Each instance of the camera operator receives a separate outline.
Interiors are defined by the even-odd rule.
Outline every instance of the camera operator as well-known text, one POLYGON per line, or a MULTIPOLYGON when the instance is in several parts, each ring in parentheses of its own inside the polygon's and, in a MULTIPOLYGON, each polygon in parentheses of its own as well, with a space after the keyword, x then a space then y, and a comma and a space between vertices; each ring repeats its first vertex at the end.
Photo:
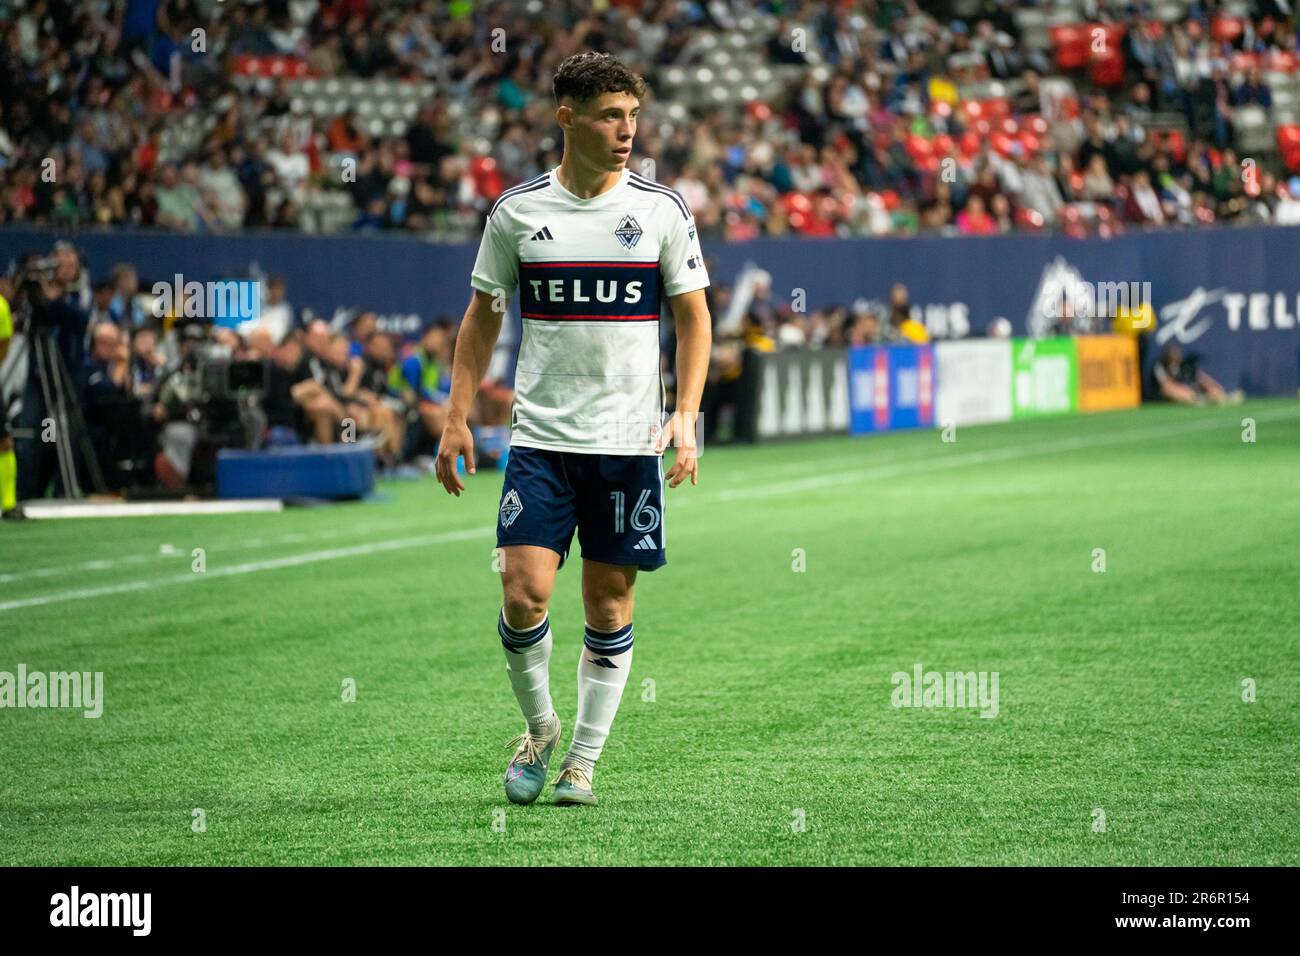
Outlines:
POLYGON ((164 374, 157 387, 157 399, 153 407, 153 419, 161 426, 159 437, 161 448, 154 460, 155 473, 161 485, 169 491, 181 491, 188 482, 194 452, 199 441, 202 418, 203 384, 200 366, 200 353, 206 339, 206 330, 198 324, 189 323, 180 328, 179 353, 177 364, 164 374))
POLYGON ((64 311, 70 336, 80 333, 79 340, 73 339, 69 341, 70 350, 65 354, 65 360, 70 370, 76 370, 84 364, 89 345, 90 317, 94 302, 93 291, 88 272, 84 268, 75 246, 65 240, 55 243, 48 262, 52 263, 53 298, 64 311))
MULTIPOLYGON (((46 388, 57 391, 57 381, 42 382, 42 365, 31 354, 38 339, 53 344, 53 352, 71 374, 84 366, 86 351, 86 337, 89 314, 82 306, 84 278, 76 252, 69 243, 58 243, 55 255, 46 259, 31 253, 22 256, 12 283, 14 298, 10 302, 17 330, 24 334, 27 372, 22 388, 21 407, 15 431, 24 436, 15 439, 18 468, 18 497, 25 500, 43 497, 59 470, 57 440, 41 440, 53 410, 47 408, 44 396, 46 388)), ((60 477, 56 486, 59 493, 66 493, 60 477)), ((84 298, 89 301, 89 289, 86 285, 84 298)), ((57 379, 58 371, 51 369, 50 374, 57 379)))

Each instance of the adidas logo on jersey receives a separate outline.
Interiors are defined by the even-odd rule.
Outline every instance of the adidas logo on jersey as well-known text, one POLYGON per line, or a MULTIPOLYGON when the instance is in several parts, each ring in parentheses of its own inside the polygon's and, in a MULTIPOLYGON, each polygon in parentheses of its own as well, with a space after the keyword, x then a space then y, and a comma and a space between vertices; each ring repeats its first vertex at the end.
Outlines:
POLYGON ((554 236, 550 232, 549 227, 544 227, 531 237, 531 240, 553 240, 554 236))
POLYGON ((634 546, 634 550, 657 550, 657 546, 652 538, 648 533, 634 546))

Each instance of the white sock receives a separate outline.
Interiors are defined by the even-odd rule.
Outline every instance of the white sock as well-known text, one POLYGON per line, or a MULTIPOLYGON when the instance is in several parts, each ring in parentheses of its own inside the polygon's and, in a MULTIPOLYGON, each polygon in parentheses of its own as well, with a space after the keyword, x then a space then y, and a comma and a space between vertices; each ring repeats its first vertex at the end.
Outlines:
POLYGON ((548 614, 538 626, 525 631, 518 631, 508 626, 502 610, 498 627, 506 659, 509 681, 528 726, 529 733, 536 737, 548 737, 554 730, 554 708, 549 692, 549 661, 553 647, 548 614))
POLYGON ((617 631, 606 633, 587 627, 578 668, 579 705, 570 747, 563 766, 576 766, 591 777, 606 740, 619 705, 632 664, 633 628, 630 623, 617 631))

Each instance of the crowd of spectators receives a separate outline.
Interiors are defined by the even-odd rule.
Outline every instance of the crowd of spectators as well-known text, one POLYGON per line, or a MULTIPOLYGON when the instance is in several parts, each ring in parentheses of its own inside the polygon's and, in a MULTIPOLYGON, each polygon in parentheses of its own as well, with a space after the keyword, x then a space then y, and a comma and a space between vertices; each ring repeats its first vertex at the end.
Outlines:
POLYGON ((647 76, 652 87, 632 160, 686 196, 704 236, 740 240, 762 235, 988 234, 1013 230, 1059 229, 1068 232, 1224 222, 1300 222, 1300 176, 1287 177, 1280 157, 1243 155, 1236 145, 1238 111, 1273 105, 1260 57, 1297 55, 1295 16, 1287 2, 1256 0, 1234 34, 1217 29, 1224 2, 1193 0, 1183 21, 1161 22, 1145 0, 1125 6, 1082 0, 1081 18, 1105 25, 1117 71, 1065 70, 1049 50, 1024 43, 1015 12, 1033 0, 980 0, 974 17, 937 17, 913 0, 852 3, 635 0, 476 3, 471 0, 8 0, 0 5, 0 223, 34 222, 65 226, 137 226, 192 231, 311 227, 303 208, 322 192, 347 195, 354 230, 402 230, 472 240, 486 210, 503 189, 558 163, 560 147, 548 82, 558 60, 583 47, 614 51, 647 76), (242 74, 257 57, 296 64, 312 76, 430 84, 433 91, 401 135, 371 132, 370 118, 345 109, 325 116, 302 109, 284 78, 261 87, 242 74), (700 36, 727 37, 754 31, 744 55, 782 72, 782 89, 744 104, 704 105, 674 98, 673 71, 693 73, 700 36), (171 128, 190 114, 212 119, 196 143, 180 145, 171 128), (963 100, 960 89, 1003 80, 1009 92, 993 101, 963 100))
MULTIPOLYGON (((266 302, 257 318, 232 327, 186 318, 183 299, 165 312, 141 285, 135 265, 121 262, 95 282, 72 244, 60 241, 48 257, 35 253, 22 257, 11 274, 0 278, 0 297, 14 307, 19 343, 1 368, 0 393, 18 397, 15 431, 36 435, 53 414, 45 399, 57 373, 44 368, 31 345, 37 328, 48 334, 68 372, 68 384, 108 490, 152 489, 175 493, 212 488, 216 452, 223 447, 266 448, 312 443, 359 442, 372 449, 380 468, 430 470, 445 419, 455 335, 453 320, 443 315, 425 324, 413 342, 381 330, 372 311, 342 317, 332 323, 293 309, 282 279, 266 279, 266 302)), ((501 447, 514 393, 496 379, 484 381, 469 418, 486 446, 485 462, 501 447)), ((33 439, 19 455, 20 498, 39 498, 57 471, 53 445, 33 439)))

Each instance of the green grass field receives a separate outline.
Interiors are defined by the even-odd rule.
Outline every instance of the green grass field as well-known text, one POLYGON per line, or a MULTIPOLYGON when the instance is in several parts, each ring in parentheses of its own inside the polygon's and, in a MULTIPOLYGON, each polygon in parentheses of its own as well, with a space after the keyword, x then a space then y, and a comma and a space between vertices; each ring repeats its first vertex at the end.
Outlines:
MULTIPOLYGON (((92 720, 73 710, 0 710, 0 864, 861 864, 1298 865, 1300 849, 1300 404, 1286 400, 1226 409, 1167 408, 961 429, 954 444, 931 432, 705 451, 699 487, 668 491, 668 568, 639 578, 634 671, 595 778, 598 808, 510 807, 501 792, 508 738, 522 729, 494 626, 501 595, 491 552, 500 473, 480 473, 458 501, 429 481, 382 486, 382 501, 261 516, 47 521, 0 526, 0 669, 104 671, 104 716, 92 720), (891 674, 925 670, 998 672, 999 714, 986 720, 973 708, 893 708, 891 674), (192 549, 205 549, 207 573, 191 572, 192 549), (1256 419, 1257 441, 1242 442, 1244 417, 1256 419), (344 679, 356 681, 356 702, 341 701, 344 679), (194 809, 205 811, 206 833, 191 830, 194 809), (1255 681, 1256 702, 1243 702, 1244 679, 1255 681), (1094 573, 1096 548, 1105 549, 1106 572, 1094 573)), ((576 559, 560 573, 550 615, 557 635, 551 685, 567 734, 573 720, 582 617, 576 559)))

